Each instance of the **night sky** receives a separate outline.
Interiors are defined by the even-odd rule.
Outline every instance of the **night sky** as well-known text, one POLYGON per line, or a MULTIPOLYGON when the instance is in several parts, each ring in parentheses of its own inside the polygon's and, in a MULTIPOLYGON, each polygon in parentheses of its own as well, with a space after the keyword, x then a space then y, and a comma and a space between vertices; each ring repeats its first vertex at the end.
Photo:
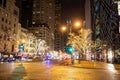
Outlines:
MULTIPOLYGON (((83 22, 84 18, 84 8, 85 0, 58 0, 60 1, 62 6, 61 5, 62 9, 62 22, 65 23, 65 21, 69 19, 72 20, 81 19, 83 22)), ((24 6, 26 3, 23 3, 22 6, 23 8, 27 10, 25 10, 20 12, 20 14, 21 12, 23 16, 29 13, 29 17, 30 15, 31 17, 30 13, 31 7, 29 11, 29 9, 24 8, 25 7, 27 6, 24 6), (26 13, 23 12, 25 11, 26 13)), ((31 5, 32 0, 25 0, 23 1, 26 2, 27 1, 27 4, 30 5, 31 5)), ((16 0, 18 4, 19 7, 21 3, 21 0, 16 0)), ((26 22, 27 23, 26 21, 22 20, 20 21, 24 21, 24 25, 23 23, 24 26, 26 22)), ((28 16, 28 15, 24 17, 23 19, 25 18, 29 18, 27 16, 28 16)), ((30 23, 29 27, 31 25, 30 23)))
POLYGON ((74 20, 75 19, 80 19, 84 20, 84 8, 85 0, 60 0, 62 5, 62 20, 64 21, 68 19, 74 20))

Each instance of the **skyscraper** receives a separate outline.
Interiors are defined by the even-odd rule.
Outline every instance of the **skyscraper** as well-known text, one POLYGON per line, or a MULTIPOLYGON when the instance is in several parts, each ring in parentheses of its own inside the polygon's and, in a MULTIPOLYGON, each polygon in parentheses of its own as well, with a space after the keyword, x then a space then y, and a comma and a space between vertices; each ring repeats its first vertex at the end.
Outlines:
POLYGON ((52 51, 54 48, 54 29, 55 25, 54 27, 55 23, 55 4, 54 0, 15 0, 17 1, 17 5, 19 6, 21 14, 20 16, 20 20, 22 27, 27 28, 31 29, 30 30, 30 31, 34 33, 39 39, 44 39, 47 43, 50 48, 51 46, 52 51), (31 30, 33 29, 33 31, 32 31, 31 30), (39 27, 39 31, 38 29, 39 27))
POLYGON ((54 34, 55 36, 55 40, 54 45, 55 43, 54 49, 58 51, 59 50, 63 49, 63 45, 64 47, 63 42, 64 44, 62 33, 60 30, 61 20, 61 2, 60 4, 59 0, 56 0, 55 3, 55 30, 54 34))
POLYGON ((18 6, 19 10, 19 21, 21 24, 21 26, 25 28, 33 26, 32 25, 32 9, 33 5, 32 7, 33 3, 33 0, 16 0, 16 5, 18 6))
POLYGON ((49 32, 45 31, 45 32, 49 33, 49 39, 47 39, 47 36, 46 39, 49 40, 50 41, 47 41, 46 41, 53 51, 54 47, 54 34, 55 20, 55 1, 53 0, 34 0, 33 3, 33 9, 32 22, 33 28, 35 26, 36 27, 40 27, 41 24, 45 24, 44 27, 48 26, 47 27, 49 28, 49 32))
MULTIPOLYGON (((114 51, 112 50, 115 50, 119 48, 117 45, 117 35, 119 32, 119 28, 118 23, 119 21, 117 16, 115 15, 118 15, 117 4, 115 4, 113 0, 91 0, 91 15, 92 15, 91 19, 92 27, 91 26, 92 30, 92 38, 94 42, 95 40, 96 47, 96 51, 97 49, 98 53, 102 53, 104 52, 100 52, 104 49, 108 50, 106 51, 108 52, 112 52, 112 54, 110 54, 111 55, 113 56, 114 55, 114 51)), ((110 55, 108 54, 105 55, 110 55)), ((112 57, 111 60, 112 62, 112 57)))

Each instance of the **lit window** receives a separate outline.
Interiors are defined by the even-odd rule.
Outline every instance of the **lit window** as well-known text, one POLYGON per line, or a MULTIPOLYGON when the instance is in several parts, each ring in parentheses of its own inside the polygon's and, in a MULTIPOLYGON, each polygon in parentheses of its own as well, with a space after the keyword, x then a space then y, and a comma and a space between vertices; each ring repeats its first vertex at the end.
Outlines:
POLYGON ((50 20, 52 17, 49 17, 50 20))
POLYGON ((35 24, 35 22, 32 22, 32 24, 35 24))
POLYGON ((44 11, 40 12, 43 14, 44 14, 44 11))
POLYGON ((98 12, 99 8, 99 3, 97 2, 95 7, 95 11, 98 12))
POLYGON ((35 14, 35 12, 32 13, 35 14))
POLYGON ((7 12, 5 15, 6 16, 8 16, 7 12))
POLYGON ((118 9, 120 9, 120 4, 118 4, 118 9))
POLYGON ((120 8, 118 11, 118 12, 120 16, 120 8))
POLYGON ((118 2, 118 13, 120 16, 120 2, 118 2))
POLYGON ((52 5, 52 3, 49 3, 49 5, 52 5))
POLYGON ((40 13, 40 11, 37 11, 37 13, 40 13))
POLYGON ((36 4, 34 4, 33 7, 36 7, 36 4))

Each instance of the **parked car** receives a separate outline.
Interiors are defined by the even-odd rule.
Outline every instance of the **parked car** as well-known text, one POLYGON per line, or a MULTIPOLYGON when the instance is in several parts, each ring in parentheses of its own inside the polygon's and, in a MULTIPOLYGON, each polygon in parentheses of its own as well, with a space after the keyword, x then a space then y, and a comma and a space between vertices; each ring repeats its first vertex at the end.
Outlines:
POLYGON ((3 55, 1 61, 4 62, 10 62, 15 61, 15 57, 14 59, 13 55, 3 55))

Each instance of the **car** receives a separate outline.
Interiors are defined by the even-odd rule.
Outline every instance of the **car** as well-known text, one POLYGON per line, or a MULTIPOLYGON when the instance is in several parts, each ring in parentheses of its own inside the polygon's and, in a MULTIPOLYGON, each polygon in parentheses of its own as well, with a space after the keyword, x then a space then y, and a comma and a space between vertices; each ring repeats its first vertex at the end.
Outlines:
POLYGON ((0 60, 3 62, 10 62, 15 61, 15 57, 14 59, 13 55, 3 55, 2 59, 0 60))

